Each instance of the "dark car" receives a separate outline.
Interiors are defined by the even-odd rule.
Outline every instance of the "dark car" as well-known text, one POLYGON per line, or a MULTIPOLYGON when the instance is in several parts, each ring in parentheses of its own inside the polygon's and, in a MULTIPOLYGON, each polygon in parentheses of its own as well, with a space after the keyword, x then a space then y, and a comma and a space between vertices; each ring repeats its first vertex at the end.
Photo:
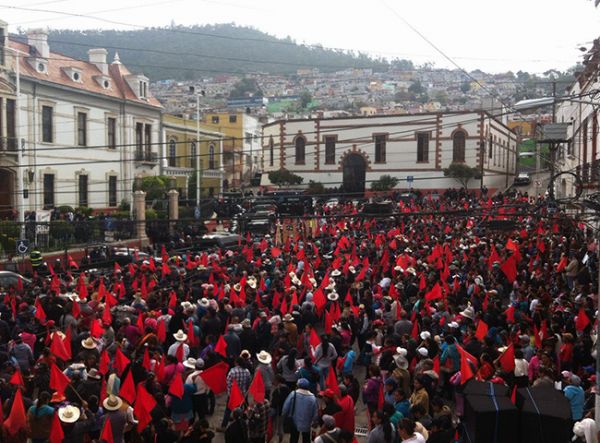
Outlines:
POLYGON ((514 180, 514 185, 517 186, 525 186, 530 184, 531 183, 531 179, 529 173, 525 172, 522 172, 517 175, 514 180))
POLYGON ((362 208, 361 213, 365 214, 369 214, 384 215, 392 214, 394 210, 394 206, 392 202, 386 202, 382 202, 366 203, 362 208))

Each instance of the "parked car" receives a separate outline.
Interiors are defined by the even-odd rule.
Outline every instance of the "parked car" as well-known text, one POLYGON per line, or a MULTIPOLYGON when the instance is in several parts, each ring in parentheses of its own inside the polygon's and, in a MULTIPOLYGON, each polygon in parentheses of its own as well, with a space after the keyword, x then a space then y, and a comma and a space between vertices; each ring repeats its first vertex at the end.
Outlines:
POLYGON ((0 271, 0 287, 7 288, 11 286, 17 286, 20 277, 24 285, 30 283, 30 280, 15 272, 9 271, 0 271))
POLYGON ((525 172, 521 172, 515 177, 514 181, 514 185, 517 186, 525 186, 530 184, 531 183, 531 179, 529 173, 525 172))

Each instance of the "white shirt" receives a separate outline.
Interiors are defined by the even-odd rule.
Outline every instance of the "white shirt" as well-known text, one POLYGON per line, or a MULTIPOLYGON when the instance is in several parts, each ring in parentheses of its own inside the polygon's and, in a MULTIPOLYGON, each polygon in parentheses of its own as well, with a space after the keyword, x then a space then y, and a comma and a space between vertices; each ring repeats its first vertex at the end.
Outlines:
POLYGON ((415 432, 414 436, 411 437, 407 439, 402 440, 402 442, 400 443, 426 443, 426 441, 422 434, 415 432))
POLYGON ((517 377, 527 376, 528 374, 528 367, 529 363, 524 359, 515 359, 515 363, 514 376, 517 377))
MULTIPOLYGON (((177 353, 178 347, 183 343, 179 342, 175 342, 169 347, 168 351, 168 355, 175 357, 177 356, 177 353)), ((184 343, 183 344, 184 351, 183 354, 183 360, 185 360, 188 358, 190 350, 188 345, 184 343)))

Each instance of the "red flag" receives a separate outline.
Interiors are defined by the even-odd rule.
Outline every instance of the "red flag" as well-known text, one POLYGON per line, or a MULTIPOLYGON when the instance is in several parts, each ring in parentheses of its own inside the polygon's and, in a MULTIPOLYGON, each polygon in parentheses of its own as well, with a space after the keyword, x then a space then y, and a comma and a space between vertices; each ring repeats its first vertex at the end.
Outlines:
POLYGON ((75 269, 79 269, 79 267, 75 260, 73 259, 71 255, 68 255, 68 266, 75 269))
POLYGON ((325 382, 327 387, 328 388, 332 390, 338 397, 340 396, 340 392, 337 378, 335 373, 335 369, 331 366, 328 371, 328 374, 325 382))
POLYGON ((107 305, 105 305, 102 316, 102 320, 105 325, 111 325, 112 323, 112 317, 109 306, 107 305))
POLYGON ((281 254, 281 249, 277 247, 272 247, 271 250, 271 254, 273 258, 276 258, 280 256, 281 254))
POLYGON ((419 285, 419 291, 426 289, 427 285, 426 280, 424 274, 421 274, 419 285))
POLYGON ((157 331, 157 336, 158 340, 162 343, 164 343, 166 339, 166 328, 164 319, 162 319, 158 322, 157 331))
POLYGON ((226 352, 227 348, 227 344, 222 335, 221 335, 218 340, 214 348, 215 352, 223 356, 223 357, 227 357, 227 353, 226 352))
POLYGON ((515 281, 517 274, 516 258, 512 254, 501 266, 501 270, 506 276, 509 282, 512 283, 515 281))
POLYGON ((221 394, 227 390, 226 378, 229 367, 225 362, 220 362, 215 365, 207 369, 200 373, 200 376, 204 381, 208 387, 212 390, 215 395, 221 394))
POLYGON ((138 420, 137 430, 140 434, 152 420, 151 413, 156 406, 156 401, 152 395, 145 389, 143 383, 139 383, 137 387, 137 394, 136 396, 137 400, 134 409, 134 413, 138 420))
POLYGON ((499 358, 499 361, 503 370, 506 372, 510 372, 514 371, 515 367, 515 358, 514 349, 512 343, 511 343, 499 358))
POLYGON ((380 383, 378 395, 378 409, 381 410, 382 410, 385 403, 385 399, 384 392, 383 383, 380 383))
POLYGON ((483 320, 479 320, 475 334, 475 336, 479 341, 483 341, 484 339, 487 335, 489 330, 488 326, 483 320))
POLYGON ((326 299, 322 289, 320 288, 319 288, 314 292, 313 297, 313 303, 314 303, 318 313, 320 313, 326 304, 326 299))
POLYGON ((433 360, 433 371, 439 376, 441 376, 441 373, 440 368, 441 370, 440 358, 439 353, 433 360))
POLYGON ((244 396, 237 382, 234 377, 231 387, 231 391, 229 396, 228 405, 228 409, 233 410, 243 404, 244 400, 244 396))
POLYGON ((7 431, 8 435, 13 435, 22 430, 26 429, 27 425, 27 421, 26 414, 21 391, 20 389, 17 389, 15 395, 10 413, 5 422, 4 421, 4 426, 7 431))
POLYGON ((253 398, 256 403, 263 403, 265 399, 265 387, 264 382, 262 376, 262 372, 256 369, 254 378, 247 392, 251 394, 253 398))
POLYGON ((583 307, 580 307, 575 324, 577 331, 583 331, 591 322, 585 311, 583 307))
POLYGON ((9 383, 18 386, 24 387, 24 381, 21 374, 20 370, 17 369, 10 378, 9 383))
POLYGON ((411 333, 411 337, 416 340, 419 338, 419 329, 418 320, 417 322, 416 319, 413 322, 411 333))
POLYGON ((60 335, 56 332, 54 332, 52 338, 50 349, 51 353, 66 362, 71 359, 71 355, 66 349, 64 345, 63 340, 60 335))
POLYGON ((151 363, 148 349, 149 348, 145 347, 143 358, 142 365, 147 371, 150 371, 151 369, 151 363))
POLYGON ((516 404, 516 395, 517 387, 516 383, 513 387, 511 395, 511 401, 515 406, 516 404))
POLYGON ((119 396, 126 401, 131 405, 135 402, 136 396, 136 392, 131 371, 130 369, 127 374, 124 381, 119 390, 119 396))
POLYGON ((24 288, 22 279, 19 275, 19 277, 17 281, 17 290, 18 292, 22 292, 24 288))
POLYGON ((324 332, 327 334, 332 334, 333 320, 329 312, 327 311, 325 311, 324 328, 324 332))
POLYGON ((92 324, 90 330, 90 334, 93 338, 97 338, 101 337, 104 333, 104 329, 101 324, 101 320, 96 319, 92 321, 92 324))
POLYGON ((102 431, 100 435, 100 439, 101 443, 103 441, 107 443, 114 443, 114 440, 110 418, 109 416, 106 416, 104 424, 102 431))
POLYGON ((515 323, 515 307, 511 305, 504 311, 505 316, 506 314, 507 322, 511 323, 515 323))
POLYGON ((108 374, 108 369, 110 362, 110 358, 106 350, 103 350, 103 351, 100 356, 99 368, 99 372, 104 375, 108 374))
POLYGON ((184 343, 180 343, 177 347, 175 356, 178 361, 179 362, 183 362, 185 353, 184 343))
POLYGON ((309 343, 311 347, 316 348, 321 342, 321 341, 315 329, 311 327, 311 331, 309 339, 309 343))
POLYGON ((492 244, 490 256, 488 260, 488 264, 489 268, 492 268, 495 262, 500 262, 500 257, 496 249, 495 244, 492 244))
POLYGON ((119 347, 117 347, 115 354, 114 365, 117 370, 118 375, 120 376, 127 366, 130 364, 130 360, 124 355, 119 347))
POLYGON ((46 314, 38 298, 37 300, 36 298, 34 306, 36 308, 34 316, 41 324, 45 324, 46 322, 46 314))
POLYGON ((172 380, 169 388, 168 393, 180 399, 182 398, 184 392, 184 388, 183 381, 181 375, 177 374, 176 374, 172 380))
POLYGON ((73 301, 72 304, 72 316, 76 319, 78 319, 80 315, 80 307, 78 302, 77 301, 73 301))
POLYGON ((64 393, 66 388, 70 383, 70 379, 64 374, 60 370, 56 365, 52 363, 50 369, 50 382, 49 384, 50 388, 60 393, 64 393))
POLYGON ((560 260, 556 269, 559 273, 565 270, 566 266, 568 265, 568 261, 567 257, 563 255, 560 260))
POLYGON ((428 292, 425 296, 425 300, 429 301, 437 299, 442 298, 442 291, 441 286, 437 282, 432 289, 432 290, 428 292))
POLYGON ((466 383, 470 379, 474 377, 474 374, 464 350, 459 347, 460 359, 461 385, 466 383))
POLYGON ((57 412, 54 412, 50 430, 49 439, 49 443, 62 443, 64 436, 64 432, 57 412))

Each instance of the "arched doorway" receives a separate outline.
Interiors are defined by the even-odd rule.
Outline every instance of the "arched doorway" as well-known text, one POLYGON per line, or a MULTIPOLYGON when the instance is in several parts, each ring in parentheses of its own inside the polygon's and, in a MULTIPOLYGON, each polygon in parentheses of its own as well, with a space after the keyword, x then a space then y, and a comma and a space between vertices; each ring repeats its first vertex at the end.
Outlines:
POLYGON ((11 217, 15 205, 13 198, 15 191, 14 187, 15 181, 15 174, 12 170, 4 168, 0 168, 0 217, 4 218, 11 217))
POLYGON ((366 163, 363 157, 358 154, 350 154, 345 157, 343 164, 343 184, 344 192, 360 194, 364 194, 365 189, 366 167, 366 163))

